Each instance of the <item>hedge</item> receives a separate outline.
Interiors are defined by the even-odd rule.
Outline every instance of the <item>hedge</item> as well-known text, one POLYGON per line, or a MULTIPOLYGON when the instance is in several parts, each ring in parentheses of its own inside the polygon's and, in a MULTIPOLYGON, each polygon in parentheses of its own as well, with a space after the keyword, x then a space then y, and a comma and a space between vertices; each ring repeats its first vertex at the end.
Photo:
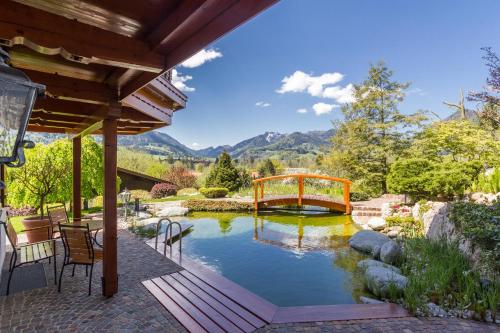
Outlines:
POLYGON ((200 193, 207 198, 223 198, 228 194, 229 190, 226 188, 221 188, 223 187, 217 188, 218 187, 214 187, 210 188, 200 188, 200 193))
POLYGON ((151 197, 154 199, 163 198, 169 196, 175 195, 177 192, 177 186, 173 184, 169 183, 158 183, 160 184, 155 184, 151 190, 151 197))
POLYGON ((226 200, 203 200, 191 199, 183 202, 182 206, 187 208, 191 211, 245 211, 249 211, 253 210, 253 204, 250 202, 246 202, 226 200))

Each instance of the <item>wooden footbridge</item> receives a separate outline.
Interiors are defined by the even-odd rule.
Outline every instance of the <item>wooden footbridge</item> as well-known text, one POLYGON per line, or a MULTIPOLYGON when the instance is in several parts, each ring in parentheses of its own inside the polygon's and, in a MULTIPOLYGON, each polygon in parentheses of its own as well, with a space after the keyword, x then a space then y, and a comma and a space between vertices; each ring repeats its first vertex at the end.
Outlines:
POLYGON ((347 179, 333 177, 314 174, 290 174, 256 179, 253 181, 254 193, 254 207, 255 211, 275 206, 317 206, 326 208, 335 211, 347 214, 351 214, 350 195, 350 187, 351 181, 347 179))

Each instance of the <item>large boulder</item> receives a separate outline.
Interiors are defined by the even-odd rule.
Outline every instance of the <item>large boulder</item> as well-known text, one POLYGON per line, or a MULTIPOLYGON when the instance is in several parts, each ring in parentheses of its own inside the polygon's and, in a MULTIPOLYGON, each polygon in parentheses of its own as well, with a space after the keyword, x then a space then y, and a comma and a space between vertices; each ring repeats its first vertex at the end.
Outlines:
POLYGON ((393 271, 398 274, 401 274, 401 270, 398 268, 394 266, 384 263, 383 262, 371 259, 364 259, 366 260, 362 260, 357 263, 357 267, 363 270, 364 271, 370 267, 381 267, 392 270, 393 271))
POLYGON ((406 286, 408 282, 406 277, 402 275, 395 272, 394 270, 379 266, 371 266, 366 269, 365 274, 365 281, 367 289, 371 291, 375 295, 379 297, 387 298, 390 296, 394 296, 394 292, 397 295, 401 294, 403 290, 406 286))
POLYGON ((390 238, 382 234, 375 231, 367 230, 363 230, 358 232, 349 239, 349 245, 353 248, 359 251, 371 254, 375 258, 379 257, 380 250, 383 244, 390 240, 390 238))
POLYGON ((185 207, 179 206, 175 206, 171 205, 173 206, 168 206, 159 211, 156 215, 159 217, 167 217, 178 216, 182 216, 186 215, 189 211, 189 209, 185 207))
POLYGON ((382 245, 380 252, 380 259, 385 263, 390 264, 394 264, 400 261, 403 253, 400 245, 394 241, 391 240, 382 245))
POLYGON ((371 218, 370 218, 367 224, 372 230, 379 231, 385 228, 386 224, 386 221, 381 217, 373 217, 371 218))

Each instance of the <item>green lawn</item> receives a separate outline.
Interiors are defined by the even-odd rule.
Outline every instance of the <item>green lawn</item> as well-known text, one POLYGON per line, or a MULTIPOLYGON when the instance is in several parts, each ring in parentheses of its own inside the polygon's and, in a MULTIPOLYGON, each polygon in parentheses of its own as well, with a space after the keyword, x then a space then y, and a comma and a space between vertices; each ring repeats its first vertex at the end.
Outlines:
MULTIPOLYGON (((20 233, 24 228, 22 221, 26 218, 32 217, 37 215, 32 215, 30 216, 18 216, 10 217, 9 219, 11 222, 14 228, 17 233, 20 233)), ((82 215, 94 213, 102 211, 102 207, 93 207, 87 210, 82 210, 82 215)), ((71 218, 74 214, 72 212, 68 212, 68 216, 71 218)))

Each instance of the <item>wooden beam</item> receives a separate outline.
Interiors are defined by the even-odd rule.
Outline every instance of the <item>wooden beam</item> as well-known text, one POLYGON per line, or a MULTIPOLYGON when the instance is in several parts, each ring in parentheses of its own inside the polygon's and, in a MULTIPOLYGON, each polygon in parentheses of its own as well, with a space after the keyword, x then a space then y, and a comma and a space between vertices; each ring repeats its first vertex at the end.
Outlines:
POLYGON ((73 193, 72 191, 73 197, 72 203, 73 211, 73 216, 75 220, 81 219, 81 137, 76 137, 72 139, 73 145, 73 193))
POLYGON ((75 131, 78 133, 74 136, 77 137, 83 137, 87 135, 93 134, 98 130, 102 128, 103 128, 103 120, 101 120, 94 123, 89 125, 89 126, 84 128, 82 127, 81 127, 75 131))
POLYGON ((104 160, 104 235, 103 276, 103 295, 109 297, 113 296, 118 290, 117 255, 117 190, 116 186, 117 168, 117 120, 111 118, 104 120, 103 128, 104 160))
MULTIPOLYGON (((227 5, 222 9, 220 9, 222 1, 208 1, 206 5, 201 7, 202 11, 198 15, 206 15, 205 19, 206 24, 200 27, 195 31, 188 31, 193 28, 193 25, 187 25, 184 31, 176 30, 179 35, 173 40, 167 38, 168 42, 162 41, 163 44, 158 45, 155 49, 166 55, 165 71, 172 68, 196 53, 200 50, 245 22, 272 5, 278 0, 268 0, 252 1, 240 0, 231 2, 228 6, 226 1, 222 2, 227 5), (210 6, 215 7, 222 11, 216 14, 214 9, 210 9, 210 6)), ((125 84, 120 90, 120 101, 146 85, 158 75, 151 73, 142 73, 125 84)), ((204 19, 198 17, 198 21, 204 19)), ((157 35, 155 40, 160 39, 157 35)))
POLYGON ((36 71, 26 70, 25 73, 32 81, 46 85, 46 92, 47 96, 55 98, 88 103, 101 104, 108 104, 112 101, 116 101, 118 94, 116 88, 111 87, 107 84, 66 77, 55 74, 50 74, 38 72, 36 71))
POLYGON ((86 64, 94 63, 158 73, 164 69, 164 56, 151 50, 148 44, 139 40, 102 29, 28 6, 10 1, 3 1, 0 13, 0 36, 1 44, 5 46, 23 45, 45 55, 59 55, 67 60, 86 64))

